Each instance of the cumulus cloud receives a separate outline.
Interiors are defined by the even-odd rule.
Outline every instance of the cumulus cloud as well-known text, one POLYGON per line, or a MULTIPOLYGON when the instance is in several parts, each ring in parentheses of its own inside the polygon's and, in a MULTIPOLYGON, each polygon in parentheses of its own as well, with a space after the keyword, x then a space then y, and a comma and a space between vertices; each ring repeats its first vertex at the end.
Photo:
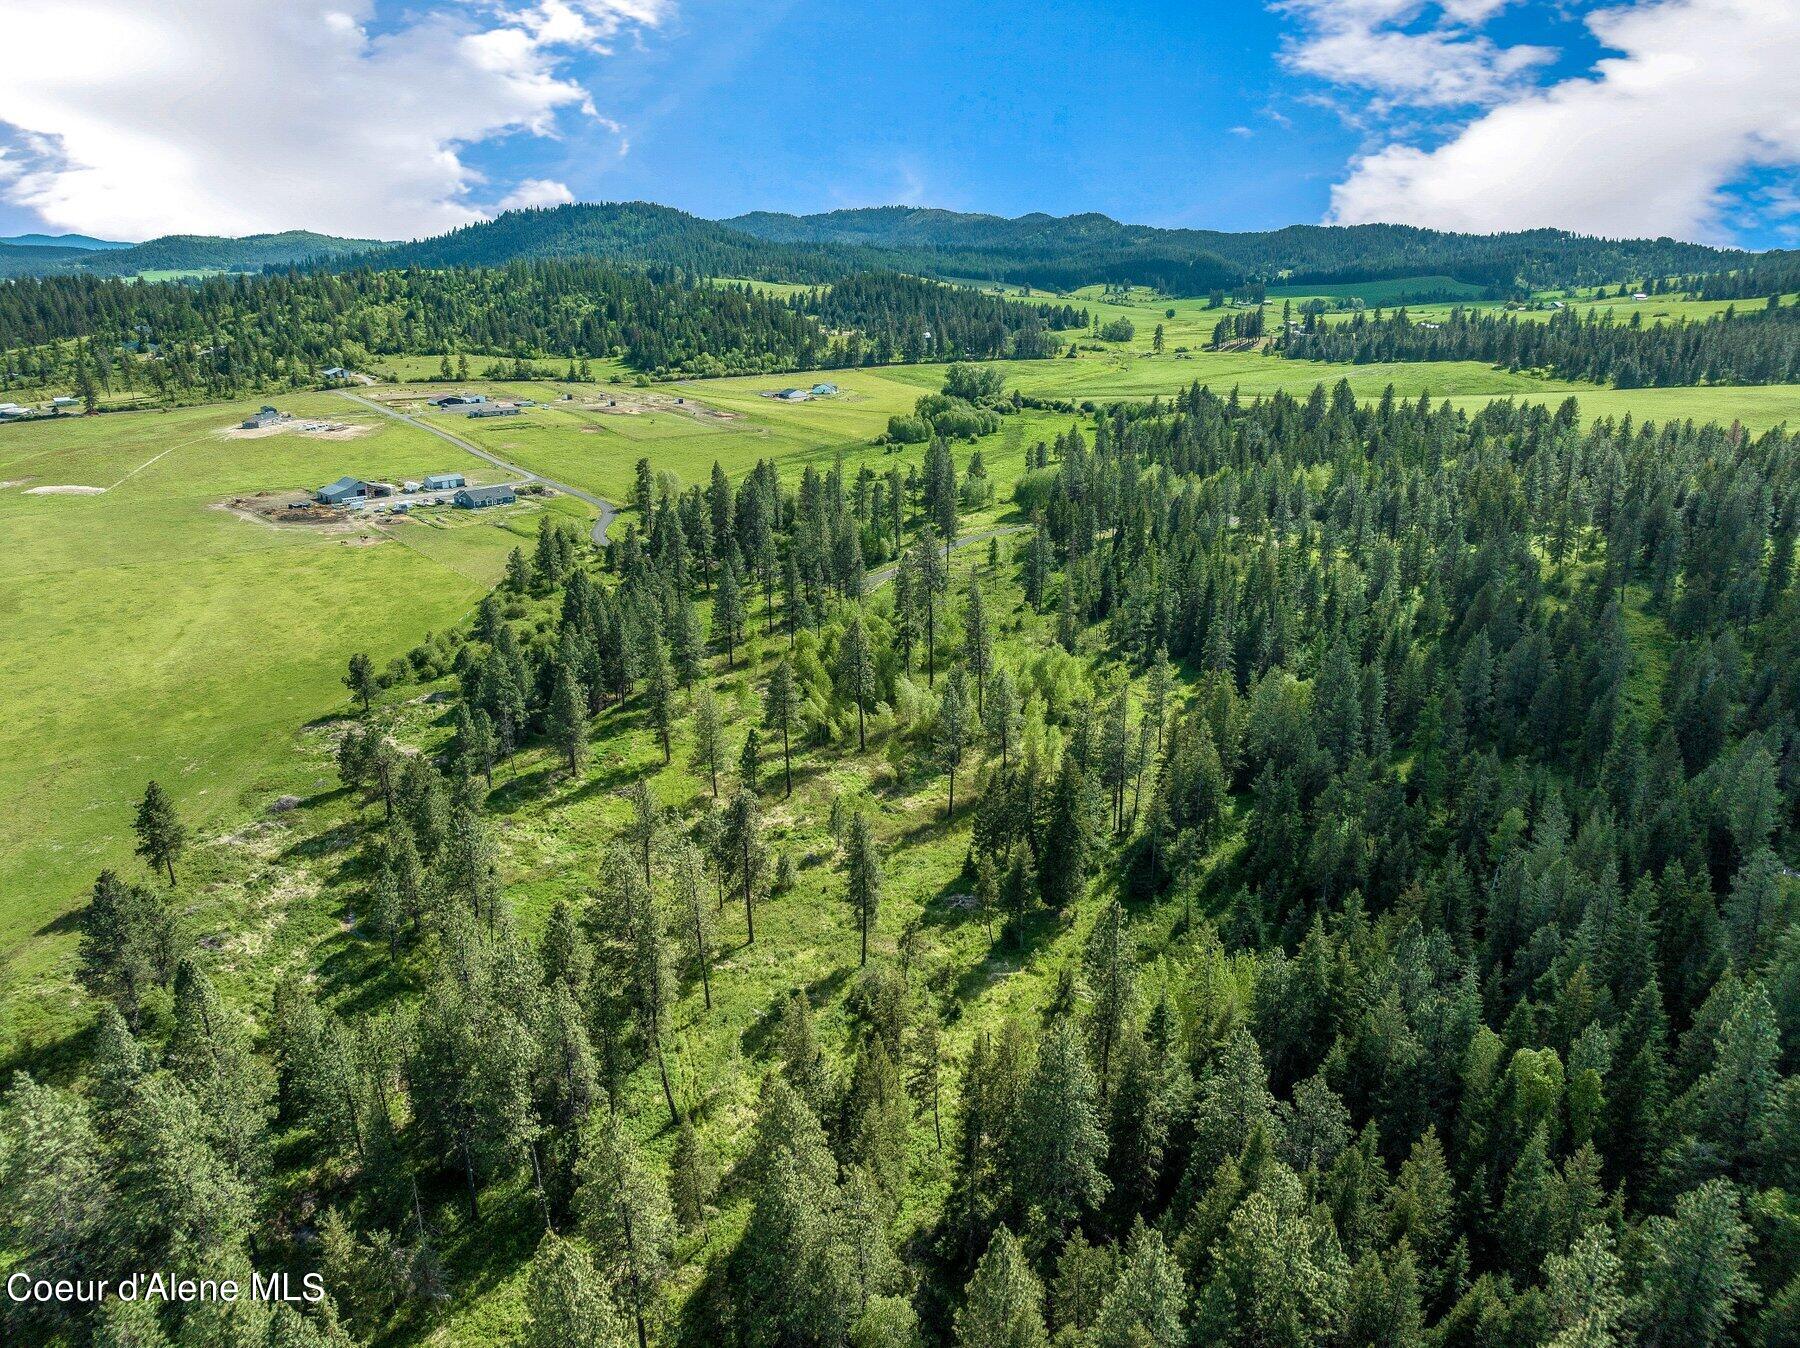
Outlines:
MULTIPOLYGON (((610 50, 623 33, 660 23, 672 0, 546 0, 504 7, 481 0, 383 25, 374 0, 170 0, 152 7, 137 0, 7 0, 0 8, 0 49, 14 54, 0 83, 0 122, 10 127, 0 194, 37 212, 50 226, 130 239, 178 231, 239 234, 300 227, 344 235, 393 238, 435 232, 481 217, 482 176, 464 159, 467 146, 505 134, 552 135, 565 111, 597 117, 587 91, 567 73, 572 57, 610 50), (69 59, 20 60, 18 54, 62 50, 72 32, 80 35, 79 54, 69 59)), ((531 181, 513 190, 541 194, 562 185, 531 181)))
POLYGON ((1509 0, 1445 0, 1433 6, 1418 0, 1277 0, 1273 8, 1298 22, 1301 32, 1283 46, 1282 60, 1290 69, 1372 93, 1378 111, 1401 106, 1445 108, 1487 105, 1507 97, 1537 67, 1555 56, 1548 48, 1529 44, 1499 45, 1477 30, 1509 0))
POLYGON ((1596 11, 1585 21, 1608 54, 1585 75, 1505 96, 1431 149, 1396 140, 1353 161, 1348 177, 1334 187, 1330 217, 1335 222, 1401 221, 1447 229, 1485 231, 1554 226, 1605 235, 1660 235, 1720 241, 1730 238, 1731 185, 1752 169, 1800 165, 1800 101, 1793 92, 1793 72, 1800 59, 1800 7, 1791 0, 1643 0, 1639 4, 1596 11))
POLYGON ((564 183, 547 179, 529 178, 522 181, 509 193, 497 203, 499 209, 504 210, 552 206, 569 203, 575 200, 573 193, 564 183))

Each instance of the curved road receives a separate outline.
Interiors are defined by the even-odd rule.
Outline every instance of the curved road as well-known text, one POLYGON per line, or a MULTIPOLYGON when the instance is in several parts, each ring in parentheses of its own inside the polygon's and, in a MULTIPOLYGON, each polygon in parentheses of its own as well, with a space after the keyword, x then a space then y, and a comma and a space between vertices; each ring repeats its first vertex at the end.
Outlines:
POLYGON ((347 390, 340 390, 339 394, 350 401, 428 432, 506 472, 525 480, 537 482, 594 506, 598 512, 598 518, 593 526, 592 537, 597 546, 605 546, 610 525, 619 511, 615 504, 588 492, 548 478, 505 460, 446 429, 347 390))

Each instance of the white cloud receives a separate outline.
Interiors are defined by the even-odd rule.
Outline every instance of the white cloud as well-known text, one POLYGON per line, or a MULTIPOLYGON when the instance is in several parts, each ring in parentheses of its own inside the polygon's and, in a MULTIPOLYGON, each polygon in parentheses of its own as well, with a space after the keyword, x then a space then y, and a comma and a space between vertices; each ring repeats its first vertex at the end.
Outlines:
POLYGON ((498 209, 503 210, 553 206, 572 202, 576 199, 570 189, 562 182, 545 179, 530 178, 522 181, 508 194, 497 203, 498 209))
POLYGON ((1524 44, 1501 46, 1476 30, 1507 4, 1509 0, 1446 0, 1431 6, 1420 0, 1276 0, 1273 8, 1299 21, 1302 32, 1283 47, 1282 61, 1293 70, 1373 93, 1378 109, 1406 106, 1444 108, 1488 105, 1507 97, 1537 67, 1555 54, 1544 47, 1524 44))
POLYGON ((37 212, 49 226, 131 239, 172 232, 244 233, 300 228, 364 237, 405 237, 454 227, 484 214, 472 198, 483 179, 464 159, 464 147, 507 133, 552 134, 563 111, 594 113, 587 93, 565 70, 571 56, 608 49, 622 33, 660 22, 673 0, 545 0, 509 7, 483 0, 411 17, 399 28, 381 26, 374 0, 129 0, 6 0, 0 7, 0 51, 11 53, 0 86, 0 122, 13 128, 0 195, 37 212), (20 53, 67 52, 71 33, 79 47, 65 59, 21 59, 20 53))
POLYGON ((1794 93, 1794 71, 1800 63, 1800 6, 1792 0, 1644 0, 1636 5, 1593 12, 1586 21, 1604 47, 1620 54, 1598 61, 1590 75, 1515 95, 1483 113, 1434 150, 1394 143, 1353 161, 1348 179, 1334 187, 1330 218, 1336 222, 1401 221, 1448 229, 1489 231, 1553 225, 1597 234, 1721 239, 1727 237, 1727 187, 1751 168, 1800 164, 1800 100, 1794 93))

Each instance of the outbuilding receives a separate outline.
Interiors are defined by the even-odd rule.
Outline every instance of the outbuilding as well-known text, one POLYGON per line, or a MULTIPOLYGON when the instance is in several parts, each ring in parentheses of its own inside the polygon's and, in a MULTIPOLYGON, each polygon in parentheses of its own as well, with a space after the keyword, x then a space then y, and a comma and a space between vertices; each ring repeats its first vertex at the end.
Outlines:
POLYGON ((833 396, 839 393, 839 388, 835 383, 823 382, 814 385, 810 391, 811 396, 818 397, 833 396))
POLYGON ((451 472, 428 475, 423 482, 425 490, 432 491, 448 490, 463 487, 467 483, 464 474, 451 472))
POLYGON ((517 500, 514 488, 506 483, 491 486, 465 487, 455 493, 452 499, 455 506, 464 509, 477 509, 513 503, 517 500))
POLYGON ((273 405, 263 405, 258 412, 241 423, 241 428, 249 430, 260 429, 276 424, 283 419, 283 415, 273 405))
POLYGON ((369 483, 349 476, 345 476, 317 490, 316 498, 321 505, 340 505, 367 499, 370 493, 369 483))

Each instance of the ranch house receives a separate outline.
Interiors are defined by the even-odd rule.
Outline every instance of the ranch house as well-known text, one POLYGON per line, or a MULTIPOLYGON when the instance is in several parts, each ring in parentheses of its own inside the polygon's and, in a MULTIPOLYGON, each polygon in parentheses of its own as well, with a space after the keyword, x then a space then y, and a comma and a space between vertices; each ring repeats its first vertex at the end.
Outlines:
POLYGON ((465 509, 478 509, 512 503, 517 499, 514 489, 506 483, 492 486, 466 487, 457 491, 452 499, 455 507, 465 509))

